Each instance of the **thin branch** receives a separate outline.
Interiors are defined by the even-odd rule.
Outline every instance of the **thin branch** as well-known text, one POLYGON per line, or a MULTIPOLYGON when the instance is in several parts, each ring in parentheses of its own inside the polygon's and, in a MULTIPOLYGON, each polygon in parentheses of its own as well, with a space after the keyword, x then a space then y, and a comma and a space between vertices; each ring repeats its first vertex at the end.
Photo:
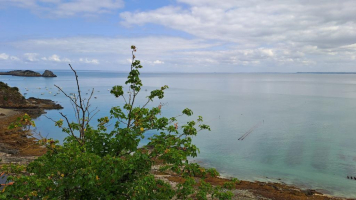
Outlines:
POLYGON ((122 95, 123 98, 126 104, 127 104, 127 103, 126 99, 124 95, 122 95))
POLYGON ((55 120, 51 118, 46 115, 44 115, 45 117, 55 123, 57 122, 55 120))
POLYGON ((68 118, 67 119, 66 115, 64 115, 61 111, 60 113, 65 119, 67 123, 72 136, 77 140, 80 145, 83 145, 79 139, 74 135, 74 132, 70 125, 68 118))
POLYGON ((146 104, 147 106, 149 102, 153 100, 149 99, 148 100, 142 107, 143 108, 145 108, 146 104))
POLYGON ((53 85, 56 87, 68 98, 76 105, 77 105, 75 101, 65 92, 58 86, 55 84, 53 85))
MULTIPOLYGON (((87 127, 92 118, 101 110, 97 110, 89 119, 88 117, 88 120, 86 124, 86 128, 87 127)), ((97 109, 96 107, 95 111, 97 109)), ((93 109, 93 111, 94 111, 94 110, 93 109)))
POLYGON ((94 88, 93 88, 91 93, 87 101, 86 110, 87 112, 89 108, 90 106, 90 104, 89 103, 94 93, 94 88))

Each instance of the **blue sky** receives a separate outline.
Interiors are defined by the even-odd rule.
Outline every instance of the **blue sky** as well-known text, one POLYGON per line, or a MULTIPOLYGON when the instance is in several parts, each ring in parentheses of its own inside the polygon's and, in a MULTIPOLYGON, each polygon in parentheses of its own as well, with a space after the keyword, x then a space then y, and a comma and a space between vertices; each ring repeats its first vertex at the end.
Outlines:
POLYGON ((67 63, 71 63, 76 69, 91 70, 107 70, 128 71, 130 62, 130 45, 134 44, 138 47, 137 58, 143 62, 144 71, 155 72, 286 72, 309 71, 355 71, 356 49, 356 2, 352 0, 333 1, 281 0, 264 1, 260 0, 243 1, 231 0, 220 1, 210 0, 126 0, 0 0, 0 69, 30 69, 34 70, 51 69, 68 69, 67 63))

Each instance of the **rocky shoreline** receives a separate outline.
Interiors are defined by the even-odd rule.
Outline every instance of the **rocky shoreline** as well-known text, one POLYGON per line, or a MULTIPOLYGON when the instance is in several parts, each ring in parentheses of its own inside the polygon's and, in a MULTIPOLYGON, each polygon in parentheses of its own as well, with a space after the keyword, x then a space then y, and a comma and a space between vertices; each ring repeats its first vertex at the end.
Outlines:
MULTIPOLYGON (((335 197, 328 195, 323 194, 314 190, 306 189, 304 190, 297 187, 285 184, 284 183, 266 182, 254 181, 256 182, 246 181, 240 181, 231 192, 235 195, 232 199, 237 200, 297 200, 350 200, 352 199, 345 198, 335 197)), ((159 172, 159 165, 151 171, 155 176, 157 178, 169 183, 172 187, 176 187, 177 183, 183 183, 185 179, 172 173, 163 173, 159 172)), ((203 180, 215 186, 222 186, 226 182, 231 180, 226 178, 220 177, 209 177, 203 180)), ((199 182, 201 178, 195 177, 196 181, 199 182)))
MULTIPOLYGON (((33 119, 36 118, 45 113, 45 110, 56 109, 60 109, 64 108, 61 105, 57 104, 51 100, 34 98, 32 97, 27 99, 22 96, 19 91, 17 87, 11 87, 4 83, 0 81, 0 156, 1 162, 11 162, 11 159, 14 159, 19 160, 18 157, 21 156, 37 156, 41 155, 45 153, 45 149, 36 144, 36 138, 31 137, 33 133, 29 131, 25 130, 21 128, 10 129, 8 128, 10 124, 16 122, 20 118, 27 114, 33 119)), ((26 160, 26 157, 21 160, 26 160)))
POLYGON ((0 159, 3 159, 0 163, 9 163, 13 162, 18 163, 27 163, 35 158, 32 156, 39 156, 45 154, 45 148, 38 145, 36 141, 36 137, 33 137, 34 133, 29 130, 25 130, 21 128, 8 129, 9 125, 15 122, 20 118, 27 114, 33 119, 34 119, 45 113, 45 110, 56 109, 63 109, 60 105, 50 100, 33 98, 28 99, 33 103, 28 105, 19 107, 14 107, 8 108, 0 107, 0 159), (26 158, 29 156, 30 158, 26 158))

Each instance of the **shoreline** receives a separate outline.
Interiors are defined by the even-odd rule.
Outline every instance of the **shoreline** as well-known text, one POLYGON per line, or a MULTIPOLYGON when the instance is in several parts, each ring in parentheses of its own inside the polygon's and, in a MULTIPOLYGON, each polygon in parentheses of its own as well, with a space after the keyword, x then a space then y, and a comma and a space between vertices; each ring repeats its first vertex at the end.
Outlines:
POLYGON ((34 119, 46 113, 45 110, 57 109, 62 109, 61 105, 57 104, 51 100, 45 99, 39 99, 31 97, 25 100, 26 104, 25 105, 21 104, 17 105, 5 106, 0 107, 0 160, 1 158, 0 164, 9 163, 20 163, 26 164, 31 161, 35 159, 36 156, 40 156, 44 154, 47 150, 42 146, 41 146, 36 142, 38 138, 34 136, 37 133, 31 130, 26 130, 21 127, 16 128, 12 129, 8 129, 9 125, 19 120, 23 116, 27 114, 33 119, 34 119))
MULTIPOLYGON (((315 190, 309 189, 302 189, 294 185, 289 185, 284 183, 270 182, 254 181, 250 181, 240 180, 240 183, 236 185, 234 189, 230 191, 235 195, 232 199, 257 200, 262 199, 285 200, 307 200, 311 199, 316 200, 351 200, 355 198, 339 197, 322 193, 315 190)), ((152 171, 156 178, 166 181, 174 187, 179 183, 183 183, 185 179, 181 177, 174 174, 167 173, 163 173, 158 170, 159 166, 156 166, 152 171)), ((219 176, 214 178, 210 177, 206 178, 205 181, 215 186, 223 186, 224 183, 231 179, 219 176)), ((199 176, 194 178, 199 181, 199 176)))
POLYGON ((45 149, 37 144, 36 143, 36 139, 31 137, 32 133, 29 131, 24 130, 20 128, 17 128, 9 130, 8 127, 9 125, 17 120, 17 118, 21 117, 26 113, 16 109, 8 109, 0 108, 0 113, 6 114, 4 115, 0 116, 0 159, 2 159, 0 164, 11 163, 27 164, 29 162, 35 159, 36 155, 37 156, 43 155, 45 153, 45 149))

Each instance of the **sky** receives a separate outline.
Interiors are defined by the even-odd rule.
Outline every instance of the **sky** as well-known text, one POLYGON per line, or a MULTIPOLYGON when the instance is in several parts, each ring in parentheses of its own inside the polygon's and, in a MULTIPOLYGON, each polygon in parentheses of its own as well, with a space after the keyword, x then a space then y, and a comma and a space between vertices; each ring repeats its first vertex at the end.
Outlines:
POLYGON ((225 0, 221 1, 213 0, 0 0, 0 70, 8 69, 53 70, 69 70, 68 63, 78 70, 103 70, 128 71, 131 63, 131 44, 137 47, 136 58, 142 62, 144 72, 284 72, 356 72, 356 0, 225 0))

